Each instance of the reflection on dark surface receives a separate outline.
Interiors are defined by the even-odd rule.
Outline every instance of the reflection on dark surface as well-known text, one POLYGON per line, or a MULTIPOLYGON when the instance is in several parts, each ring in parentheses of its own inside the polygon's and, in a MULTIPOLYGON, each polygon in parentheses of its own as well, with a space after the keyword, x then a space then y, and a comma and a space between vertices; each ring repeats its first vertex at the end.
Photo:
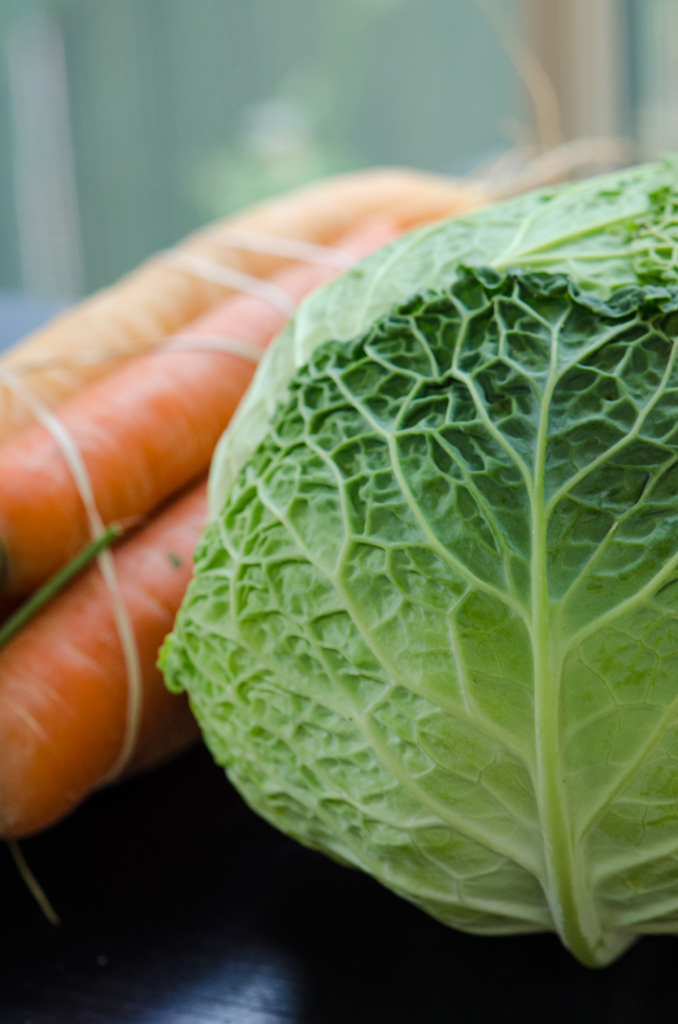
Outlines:
POLYGON ((555 1024, 658 1024, 674 1020, 674 963, 678 947, 672 938, 644 939, 613 967, 597 973, 578 965, 550 935, 495 939, 466 936, 443 927, 372 881, 282 837, 250 812, 201 748, 156 772, 97 795, 66 822, 24 844, 25 853, 63 919, 63 927, 55 931, 42 919, 5 854, 0 861, 1 964, 0 969, 0 1023, 5 1024, 307 1024, 480 1024, 537 1020, 555 1024))

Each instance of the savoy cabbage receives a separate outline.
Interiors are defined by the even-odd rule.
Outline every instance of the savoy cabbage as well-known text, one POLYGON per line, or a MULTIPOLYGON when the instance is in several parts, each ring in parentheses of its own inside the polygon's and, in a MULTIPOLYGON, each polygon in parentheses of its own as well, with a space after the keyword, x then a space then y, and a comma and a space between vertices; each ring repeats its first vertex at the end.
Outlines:
POLYGON ((170 687, 187 690, 212 752, 253 807, 298 840, 366 871, 447 924, 487 935, 554 929, 578 958, 593 966, 609 962, 640 934, 678 929, 678 175, 669 161, 532 195, 412 234, 384 249, 307 301, 272 349, 214 459, 211 486, 212 517, 196 556, 196 573, 161 659, 170 687))

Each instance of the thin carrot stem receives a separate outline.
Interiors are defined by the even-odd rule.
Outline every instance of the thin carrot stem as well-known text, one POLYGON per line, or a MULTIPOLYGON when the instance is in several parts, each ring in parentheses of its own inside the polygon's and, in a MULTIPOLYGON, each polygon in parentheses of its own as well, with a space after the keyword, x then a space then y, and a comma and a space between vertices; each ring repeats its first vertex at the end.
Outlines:
POLYGON ((7 840, 7 846, 17 868, 24 882, 39 906, 46 918, 53 926, 57 927, 61 924, 61 920, 53 908, 47 896, 30 869, 18 842, 14 840, 7 840))
POLYGON ((64 567, 53 576, 13 613, 0 628, 0 649, 4 646, 20 629, 36 615, 39 610, 55 596, 84 568, 125 531, 119 523, 113 523, 104 532, 81 551, 64 567))

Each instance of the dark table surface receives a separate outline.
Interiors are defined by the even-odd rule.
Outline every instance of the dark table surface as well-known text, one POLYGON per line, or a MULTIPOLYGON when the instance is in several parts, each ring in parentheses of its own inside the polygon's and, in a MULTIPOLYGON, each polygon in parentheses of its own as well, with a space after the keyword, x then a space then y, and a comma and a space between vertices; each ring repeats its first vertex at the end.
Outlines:
MULTIPOLYGON (((20 880, 6 849, 0 846, 0 1024, 452 1024, 521 1024, 534 1020, 550 1024, 662 1024, 676 1020, 676 939, 645 938, 612 967, 596 973, 577 964, 552 935, 494 939, 469 936, 443 927, 364 876, 294 844, 258 819, 244 804, 201 747, 165 767, 94 796, 68 820, 21 845, 28 860, 63 921, 58 930, 47 924, 20 880)), ((46 307, 23 303, 22 330, 44 317, 46 307)), ((0 297, 0 337, 11 338, 0 297)))

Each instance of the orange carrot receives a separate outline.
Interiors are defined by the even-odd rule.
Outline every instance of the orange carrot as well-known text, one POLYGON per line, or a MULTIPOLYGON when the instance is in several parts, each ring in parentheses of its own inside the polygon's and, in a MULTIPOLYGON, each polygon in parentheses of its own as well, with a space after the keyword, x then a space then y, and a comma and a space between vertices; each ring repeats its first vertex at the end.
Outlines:
MULTIPOLYGON (((119 754, 126 728, 127 678, 108 588, 96 566, 91 567, 0 651, 0 835, 6 838, 34 833, 70 811, 105 778, 119 754)), ((198 733, 186 703, 167 691, 156 666, 157 650, 172 624, 192 572, 192 553, 206 518, 206 491, 204 483, 182 497, 118 547, 114 556, 120 589, 134 625, 143 676, 143 712, 137 750, 129 769, 140 769, 186 746, 198 733)))
MULTIPOLYGON (((254 366, 243 357, 221 351, 166 351, 141 357, 61 406, 58 415, 79 447, 92 482, 95 501, 104 522, 145 514, 206 470, 216 443, 251 378, 254 366)), ((85 543, 88 536, 87 518, 74 479, 49 431, 35 425, 0 447, 0 544, 3 556, 2 594, 27 593, 70 559, 85 543)), ((261 349, 284 324, 283 314, 263 299, 250 296, 234 299, 194 323, 191 334, 219 334, 240 338, 261 349)), ((274 281, 296 301, 338 272, 315 264, 282 272, 274 281)), ((388 221, 371 221, 343 242, 342 248, 357 257, 391 240, 397 232, 388 221)))

